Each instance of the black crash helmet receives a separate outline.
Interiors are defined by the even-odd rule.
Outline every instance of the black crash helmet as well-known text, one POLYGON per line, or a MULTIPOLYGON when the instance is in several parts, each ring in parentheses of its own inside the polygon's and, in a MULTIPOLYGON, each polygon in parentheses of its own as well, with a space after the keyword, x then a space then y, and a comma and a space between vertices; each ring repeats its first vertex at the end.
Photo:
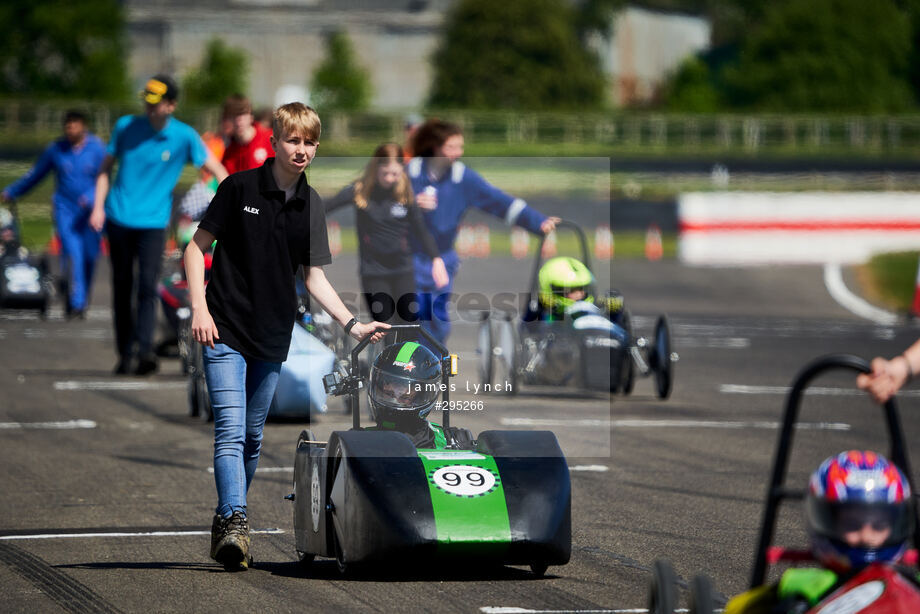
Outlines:
POLYGON ((370 371, 368 394, 371 413, 378 425, 392 428, 400 425, 426 419, 440 394, 441 374, 441 365, 439 359, 427 348, 416 342, 402 342, 387 346, 377 357, 370 371))

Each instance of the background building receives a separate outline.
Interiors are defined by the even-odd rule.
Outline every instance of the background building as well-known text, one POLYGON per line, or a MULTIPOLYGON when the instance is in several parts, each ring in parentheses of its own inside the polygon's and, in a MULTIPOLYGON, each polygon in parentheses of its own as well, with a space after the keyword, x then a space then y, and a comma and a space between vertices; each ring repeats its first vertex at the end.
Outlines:
MULTIPOLYGON (((127 31, 131 50, 129 72, 138 88, 150 74, 163 70, 180 77, 200 63, 206 43, 215 36, 232 46, 245 50, 250 57, 249 94, 257 106, 274 105, 305 96, 315 67, 324 59, 324 36, 338 29, 349 36, 359 62, 368 70, 373 88, 371 106, 376 109, 414 109, 424 105, 432 76, 429 59, 437 46, 446 11, 454 0, 203 0, 192 3, 181 0, 126 0, 127 31)), ((595 41, 605 71, 610 77, 611 101, 619 106, 652 100, 663 78, 687 56, 709 46, 710 24, 703 18, 628 7, 614 17, 613 37, 595 41)))

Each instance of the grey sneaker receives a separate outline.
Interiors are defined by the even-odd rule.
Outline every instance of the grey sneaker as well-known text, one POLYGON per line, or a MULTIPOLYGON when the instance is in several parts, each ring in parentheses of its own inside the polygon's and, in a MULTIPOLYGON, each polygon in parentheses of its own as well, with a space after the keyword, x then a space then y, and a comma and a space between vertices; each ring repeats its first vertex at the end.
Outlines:
POLYGON ((248 569, 252 562, 250 554, 250 540, 248 520, 242 512, 236 511, 228 519, 215 514, 212 524, 210 556, 224 566, 227 571, 248 569))

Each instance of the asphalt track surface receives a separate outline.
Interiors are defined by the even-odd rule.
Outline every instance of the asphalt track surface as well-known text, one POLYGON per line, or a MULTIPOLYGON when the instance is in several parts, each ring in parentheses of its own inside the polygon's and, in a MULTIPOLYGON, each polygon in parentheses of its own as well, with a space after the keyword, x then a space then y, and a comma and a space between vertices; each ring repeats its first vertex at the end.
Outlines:
MULTIPOLYGON (((883 327, 857 318, 834 303, 823 287, 821 268, 696 269, 669 262, 615 261, 613 275, 635 317, 639 333, 649 333, 657 313, 669 313, 678 361, 672 398, 656 400, 650 380, 640 380, 632 397, 593 397, 524 389, 514 399, 461 392, 455 398, 484 400, 484 410, 454 415, 454 422, 478 431, 493 428, 550 428, 557 433, 573 470, 573 537, 571 562, 537 579, 525 568, 404 569, 351 579, 339 577, 333 560, 318 560, 307 570, 296 563, 290 501, 294 446, 303 423, 270 422, 266 428, 262 460, 249 500, 256 564, 249 572, 228 574, 208 558, 208 532, 215 496, 211 466, 212 435, 210 426, 186 415, 186 391, 176 359, 163 361, 160 373, 148 378, 110 376, 114 362, 107 270, 102 270, 88 319, 67 323, 56 310, 45 322, 30 313, 0 312, 0 462, 3 468, 0 526, 0 610, 12 612, 493 612, 516 608, 553 612, 642 612, 655 559, 670 558, 684 584, 697 572, 710 575, 720 596, 735 594, 746 587, 785 388, 805 362, 828 352, 849 352, 868 357, 898 352, 918 336, 915 327, 883 327)), ((823 457, 848 447, 885 447, 879 410, 854 390, 851 374, 821 378, 822 395, 807 396, 801 420, 811 426, 798 432, 790 476, 800 484, 823 457)), ((466 261, 456 286, 458 294, 525 291, 531 263, 509 260, 466 261)), ((450 344, 462 357, 458 387, 475 382, 475 322, 457 321, 450 344)), ((350 424, 336 399, 311 427, 320 439, 350 424)), ((355 259, 343 256, 326 270, 342 292, 356 290, 355 259)), ((907 393, 900 401, 908 442, 919 441, 918 398, 907 393)), ((803 544, 800 515, 794 507, 781 517, 781 538, 786 545, 803 544)))

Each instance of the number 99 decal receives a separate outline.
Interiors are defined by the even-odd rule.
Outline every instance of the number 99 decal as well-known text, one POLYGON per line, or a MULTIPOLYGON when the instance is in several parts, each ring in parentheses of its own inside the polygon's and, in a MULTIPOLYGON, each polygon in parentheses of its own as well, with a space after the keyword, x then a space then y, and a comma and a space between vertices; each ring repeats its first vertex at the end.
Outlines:
POLYGON ((488 469, 469 465, 451 465, 438 468, 430 473, 430 479, 437 488, 447 493, 462 497, 472 497, 484 495, 492 491, 498 481, 498 476, 488 469))

